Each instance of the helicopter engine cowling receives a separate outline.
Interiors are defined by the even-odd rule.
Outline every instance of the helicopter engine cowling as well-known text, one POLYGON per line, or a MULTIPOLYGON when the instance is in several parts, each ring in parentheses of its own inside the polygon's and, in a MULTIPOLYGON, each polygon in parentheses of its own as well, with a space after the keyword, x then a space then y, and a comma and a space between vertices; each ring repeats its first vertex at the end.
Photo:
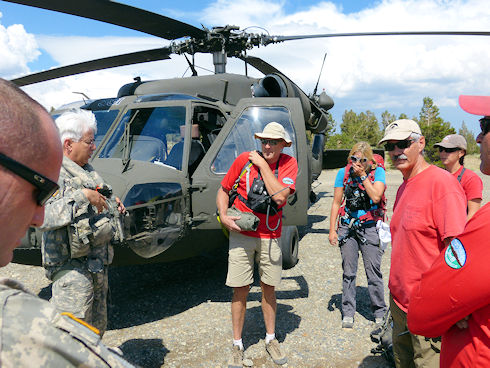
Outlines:
MULTIPOLYGON (((319 133, 325 130, 327 122, 326 116, 318 104, 310 99, 298 86, 282 74, 274 73, 265 76, 252 86, 253 97, 287 97, 298 98, 300 99, 306 124, 306 128, 315 133, 319 133)), ((332 100, 332 104, 330 107, 334 105, 332 100)))

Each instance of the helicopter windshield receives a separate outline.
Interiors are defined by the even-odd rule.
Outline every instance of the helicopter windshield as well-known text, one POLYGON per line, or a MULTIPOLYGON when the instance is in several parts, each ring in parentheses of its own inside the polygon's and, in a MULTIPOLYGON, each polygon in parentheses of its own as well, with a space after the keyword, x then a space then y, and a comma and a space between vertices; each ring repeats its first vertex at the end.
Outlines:
POLYGON ((130 150, 129 157, 133 160, 145 161, 168 166, 180 170, 182 166, 182 151, 183 138, 182 138, 184 130, 180 127, 185 125, 186 113, 185 107, 181 106, 171 106, 167 107, 144 108, 129 110, 122 119, 110 139, 100 152, 99 158, 123 158, 124 147, 127 143, 130 150), (128 133, 128 137, 124 136, 128 133))
POLYGON ((297 157, 296 144, 296 137, 290 115, 289 110, 284 107, 269 107, 256 106, 246 108, 241 115, 219 151, 215 159, 212 164, 211 169, 215 174, 222 174, 227 172, 236 158, 242 153, 246 151, 261 150, 260 141, 254 138, 254 134, 262 131, 266 124, 275 121, 282 125, 292 141, 291 147, 285 147, 283 152, 296 158, 297 157))

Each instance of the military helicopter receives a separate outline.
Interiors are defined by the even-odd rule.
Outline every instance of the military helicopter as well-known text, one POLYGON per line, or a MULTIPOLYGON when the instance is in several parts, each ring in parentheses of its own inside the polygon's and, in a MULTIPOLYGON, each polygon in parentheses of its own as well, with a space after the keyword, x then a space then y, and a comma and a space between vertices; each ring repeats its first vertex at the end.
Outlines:
MULTIPOLYGON (((169 46, 94 60, 44 71, 12 80, 22 86, 80 73, 138 63, 168 59, 173 54, 184 55, 193 73, 192 77, 147 81, 137 78, 120 88, 116 97, 74 104, 78 107, 94 111, 98 120, 97 148, 92 157, 92 165, 112 186, 115 194, 123 200, 129 214, 124 220, 124 243, 116 248, 114 264, 131 264, 177 260, 197 255, 225 244, 226 239, 216 218, 215 198, 222 179, 236 157, 244 151, 260 149, 253 136, 272 120, 284 125, 294 144, 284 152, 297 158, 299 168, 295 194, 290 197, 283 213, 284 228, 281 243, 284 269, 293 267, 298 261, 298 225, 307 224, 307 208, 315 196, 311 185, 321 172, 325 132, 328 122, 327 111, 333 107, 333 101, 325 92, 308 95, 276 68, 259 58, 247 55, 247 51, 257 47, 287 41, 311 38, 388 35, 479 34, 484 32, 387 32, 276 36, 244 32, 232 25, 201 29, 168 17, 113 1, 89 0, 82 2, 20 0, 11 2, 79 16, 133 29, 172 41, 169 46), (190 62, 186 54, 193 56, 197 53, 212 54, 215 71, 213 75, 197 76, 193 57, 190 62), (235 57, 244 61, 245 75, 226 73, 227 57, 235 57), (265 75, 261 78, 248 77, 247 66, 252 66, 265 75), (307 132, 311 132, 312 140, 307 138, 307 132)), ((17 263, 40 264, 40 238, 36 230, 30 229, 13 256, 17 263)), ((52 113, 54 117, 72 106, 63 106, 52 113)))

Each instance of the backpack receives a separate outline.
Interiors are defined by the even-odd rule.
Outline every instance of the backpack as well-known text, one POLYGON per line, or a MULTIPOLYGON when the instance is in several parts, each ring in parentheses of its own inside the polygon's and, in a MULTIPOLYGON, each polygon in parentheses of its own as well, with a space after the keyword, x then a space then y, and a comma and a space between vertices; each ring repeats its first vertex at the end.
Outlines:
MULTIPOLYGON (((348 216, 348 209, 346 210, 348 199, 346 195, 348 191, 355 191, 357 190, 358 194, 356 193, 361 204, 359 209, 364 209, 362 206, 363 203, 369 203, 369 198, 362 183, 349 184, 348 181, 352 165, 350 162, 345 168, 343 183, 345 189, 344 198, 339 213, 340 217, 348 216)), ((386 215, 387 200, 386 199, 384 191, 380 200, 380 201, 377 205, 377 209, 370 211, 365 210, 367 213, 359 218, 360 223, 373 220, 374 221, 380 220, 385 221, 386 215)), ((377 167, 380 167, 385 170, 384 161, 382 156, 374 153, 373 158, 376 163, 377 167)), ((374 184, 375 178, 375 170, 371 170, 367 175, 369 180, 374 184)))
POLYGON ((371 353, 375 355, 379 354, 385 358, 390 365, 390 366, 395 367, 392 338, 393 326, 393 322, 391 314, 389 307, 385 314, 383 324, 379 328, 375 330, 370 333, 370 337, 373 342, 378 344, 375 348, 371 349, 371 353))

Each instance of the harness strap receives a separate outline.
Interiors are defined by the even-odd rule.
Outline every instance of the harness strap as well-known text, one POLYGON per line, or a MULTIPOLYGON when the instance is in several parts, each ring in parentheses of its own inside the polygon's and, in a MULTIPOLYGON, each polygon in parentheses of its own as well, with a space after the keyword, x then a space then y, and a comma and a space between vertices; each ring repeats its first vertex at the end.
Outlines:
POLYGON ((459 174, 457 178, 458 182, 462 183, 461 182, 461 180, 466 169, 464 166, 463 169, 460 174, 459 174))

